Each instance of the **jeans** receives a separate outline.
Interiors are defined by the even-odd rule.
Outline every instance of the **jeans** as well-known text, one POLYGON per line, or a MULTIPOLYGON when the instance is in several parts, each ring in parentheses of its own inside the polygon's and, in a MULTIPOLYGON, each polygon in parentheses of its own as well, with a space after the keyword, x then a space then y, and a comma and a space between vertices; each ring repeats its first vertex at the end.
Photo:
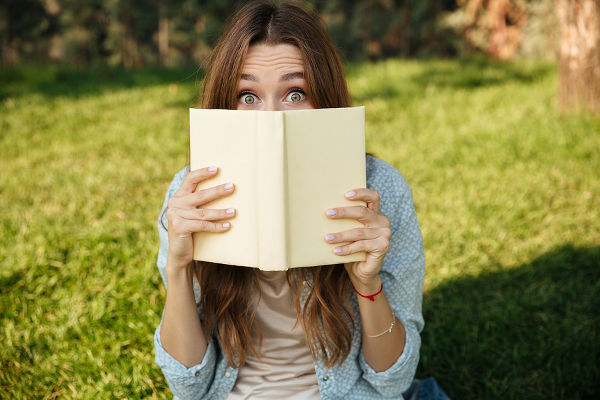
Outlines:
POLYGON ((415 379, 407 391, 403 393, 404 400, 449 400, 449 398, 438 384, 434 378, 431 377, 423 380, 415 379))

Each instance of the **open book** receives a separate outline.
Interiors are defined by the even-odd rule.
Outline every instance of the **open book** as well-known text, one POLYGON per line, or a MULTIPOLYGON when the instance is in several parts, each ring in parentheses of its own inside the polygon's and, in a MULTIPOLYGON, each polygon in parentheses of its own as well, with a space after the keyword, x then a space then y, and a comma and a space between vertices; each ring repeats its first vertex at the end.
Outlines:
POLYGON ((365 135, 364 107, 307 110, 269 111, 190 109, 190 170, 216 165, 220 169, 216 176, 200 183, 196 189, 203 189, 230 182, 235 184, 234 193, 209 203, 203 207, 215 209, 234 207, 237 215, 229 220, 231 228, 223 233, 198 232, 194 234, 194 259, 212 262, 274 270, 366 260, 364 252, 343 256, 334 255, 332 249, 348 243, 329 244, 324 239, 325 235, 364 226, 354 219, 331 219, 324 214, 328 208, 363 205, 364 201, 348 201, 343 194, 352 189, 366 187, 365 135))

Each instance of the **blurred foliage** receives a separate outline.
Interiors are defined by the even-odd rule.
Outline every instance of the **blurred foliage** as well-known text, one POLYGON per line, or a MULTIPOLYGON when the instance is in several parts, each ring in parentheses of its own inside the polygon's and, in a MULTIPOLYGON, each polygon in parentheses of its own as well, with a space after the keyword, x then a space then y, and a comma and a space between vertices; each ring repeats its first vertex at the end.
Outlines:
POLYGON ((427 0, 399 0, 393 1, 377 0, 355 1, 342 0, 322 1, 312 1, 316 9, 326 22, 329 34, 345 56, 350 59, 374 59, 392 56, 412 56, 428 54, 436 54, 445 55, 452 50, 444 40, 444 33, 438 29, 437 24, 438 17, 445 11, 453 10, 456 6, 454 0, 435 1, 427 0))
MULTIPOLYGON (((27 62, 56 62, 77 65, 105 64, 135 67, 160 63, 167 66, 198 64, 203 65, 232 12, 243 2, 236 0, 120 0, 4 0, 0 5, 0 39, 2 46, 2 62, 5 67, 27 62), (159 49, 160 38, 166 45, 164 50, 159 49), (163 31, 159 30, 160 21, 167 28, 163 31)), ((557 36, 553 0, 307 0, 307 4, 311 5, 321 16, 331 37, 345 60, 371 60, 389 57, 446 56, 482 51, 490 54, 490 46, 497 42, 505 43, 506 35, 494 31, 489 21, 503 13, 495 4, 504 4, 507 8, 506 14, 507 28, 519 37, 513 44, 517 53, 532 56, 553 56, 557 36), (511 26, 510 11, 516 6, 521 11, 518 28, 511 26)))
POLYGON ((494 58, 501 59, 508 59, 518 55, 538 58, 555 59, 557 54, 558 34, 556 14, 556 4, 554 0, 457 0, 458 8, 442 15, 439 25, 439 29, 447 29, 455 35, 454 49, 463 54, 475 51, 480 51, 494 58))

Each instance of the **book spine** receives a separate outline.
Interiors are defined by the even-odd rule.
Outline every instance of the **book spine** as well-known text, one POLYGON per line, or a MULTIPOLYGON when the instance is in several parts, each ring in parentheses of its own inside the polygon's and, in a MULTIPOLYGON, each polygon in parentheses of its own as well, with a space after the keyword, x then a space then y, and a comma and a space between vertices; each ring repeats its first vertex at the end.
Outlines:
POLYGON ((287 256, 285 178, 286 178, 284 124, 284 116, 282 112, 262 112, 258 111, 256 122, 256 136, 257 188, 258 197, 257 202, 258 254, 259 268, 263 270, 284 270, 288 268, 287 256))

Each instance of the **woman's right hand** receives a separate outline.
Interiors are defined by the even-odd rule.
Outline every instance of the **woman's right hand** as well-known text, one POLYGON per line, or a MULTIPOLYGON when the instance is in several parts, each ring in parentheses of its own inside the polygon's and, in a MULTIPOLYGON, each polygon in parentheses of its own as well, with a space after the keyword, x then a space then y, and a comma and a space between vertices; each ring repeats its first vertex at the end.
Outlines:
POLYGON ((214 167, 207 167, 189 172, 184 179, 181 186, 169 201, 166 212, 168 220, 168 237, 169 247, 167 263, 167 268, 184 269, 193 261, 193 248, 192 233, 201 231, 212 232, 224 232, 230 229, 230 223, 223 221, 235 216, 235 209, 209 209, 202 206, 219 198, 232 194, 234 190, 234 185, 230 183, 196 191, 197 185, 204 180, 212 178, 217 174, 218 168, 214 167))

